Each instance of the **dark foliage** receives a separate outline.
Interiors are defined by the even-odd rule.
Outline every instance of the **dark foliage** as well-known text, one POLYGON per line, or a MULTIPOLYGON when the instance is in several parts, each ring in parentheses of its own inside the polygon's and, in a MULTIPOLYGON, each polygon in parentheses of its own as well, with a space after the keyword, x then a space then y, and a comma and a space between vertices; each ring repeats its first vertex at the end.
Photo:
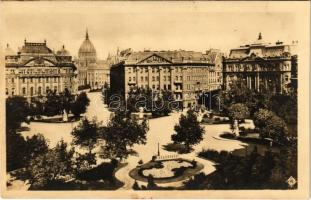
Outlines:
POLYGON ((77 179, 90 181, 103 180, 107 180, 111 182, 115 181, 114 180, 114 175, 113 173, 116 167, 118 167, 111 163, 101 163, 101 164, 97 166, 94 168, 80 172, 77 175, 77 179))
POLYGON ((89 98, 88 98, 86 93, 84 92, 83 92, 79 94, 76 99, 71 105, 71 110, 72 114, 76 117, 78 117, 83 113, 85 113, 90 102, 89 98))
POLYGON ((290 187, 286 184, 286 180, 291 176, 297 179, 297 156, 296 145, 294 144, 289 147, 283 148, 280 153, 273 153, 269 150, 263 155, 257 154, 257 147, 248 155, 244 157, 240 157, 224 151, 219 153, 219 152, 212 150, 206 150, 199 153, 199 156, 213 161, 217 163, 216 167, 216 171, 208 175, 202 173, 194 176, 195 177, 183 183, 186 190, 187 189, 260 189, 287 189, 290 187))
POLYGON ((186 116, 182 114, 179 120, 179 124, 175 125, 174 129, 176 133, 171 136, 172 141, 176 143, 184 143, 186 147, 188 152, 189 152, 191 146, 196 144, 203 140, 203 135, 205 132, 203 128, 200 125, 195 114, 193 110, 188 110, 186 116))
POLYGON ((22 122, 26 122, 29 111, 29 105, 26 99, 26 98, 19 96, 15 96, 11 97, 8 97, 6 100, 6 129, 16 130, 16 129, 20 128, 22 122))

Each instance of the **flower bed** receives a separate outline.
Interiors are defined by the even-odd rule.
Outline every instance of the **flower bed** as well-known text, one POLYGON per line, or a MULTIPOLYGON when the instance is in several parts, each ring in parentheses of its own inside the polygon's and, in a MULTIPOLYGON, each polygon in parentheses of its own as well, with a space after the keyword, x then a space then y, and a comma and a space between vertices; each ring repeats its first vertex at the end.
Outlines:
POLYGON ((173 159, 171 160, 151 161, 143 165, 137 167, 130 171, 130 176, 135 179, 138 180, 146 182, 149 175, 153 177, 155 182, 159 183, 163 183, 174 182, 183 180, 192 176, 201 170, 204 166, 201 164, 195 161, 190 161, 183 159, 173 159))
POLYGON ((162 166, 161 168, 155 167, 150 169, 146 169, 142 171, 142 175, 146 177, 147 177, 151 174, 154 178, 167 178, 174 177, 176 172, 178 168, 186 168, 194 166, 190 163, 186 161, 182 161, 180 162, 176 160, 168 160, 170 161, 161 162, 162 166))

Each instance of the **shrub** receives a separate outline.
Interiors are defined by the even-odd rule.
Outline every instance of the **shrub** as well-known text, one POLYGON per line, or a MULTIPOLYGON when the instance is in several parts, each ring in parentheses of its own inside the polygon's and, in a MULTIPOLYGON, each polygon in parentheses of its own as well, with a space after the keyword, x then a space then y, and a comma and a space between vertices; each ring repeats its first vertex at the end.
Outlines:
POLYGON ((107 180, 112 181, 113 179, 113 172, 115 168, 115 166, 110 163, 102 163, 94 168, 80 172, 77 174, 77 178, 81 180, 93 181, 96 180, 107 180))
POLYGON ((135 181, 132 187, 133 190, 140 190, 140 188, 136 180, 135 181))
POLYGON ((235 137, 236 136, 231 133, 224 133, 219 135, 221 136, 220 137, 228 139, 234 139, 235 137))

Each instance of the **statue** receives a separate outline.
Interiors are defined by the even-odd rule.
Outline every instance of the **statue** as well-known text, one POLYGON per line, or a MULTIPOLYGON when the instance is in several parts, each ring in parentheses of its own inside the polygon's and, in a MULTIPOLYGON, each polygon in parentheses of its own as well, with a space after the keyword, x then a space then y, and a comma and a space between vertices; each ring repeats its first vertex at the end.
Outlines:
POLYGON ((68 115, 65 109, 63 112, 63 120, 64 122, 68 122, 68 115))
POLYGON ((235 119, 234 121, 233 130, 235 136, 239 136, 239 131, 238 120, 235 119))

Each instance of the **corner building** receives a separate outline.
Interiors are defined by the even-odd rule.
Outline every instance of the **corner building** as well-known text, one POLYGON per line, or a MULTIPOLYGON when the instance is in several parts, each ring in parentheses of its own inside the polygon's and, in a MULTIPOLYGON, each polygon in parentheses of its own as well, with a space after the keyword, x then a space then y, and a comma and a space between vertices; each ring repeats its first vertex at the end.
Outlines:
POLYGON ((69 53, 64 46, 58 51, 55 53, 46 45, 46 41, 39 43, 27 42, 25 39, 23 47, 16 53, 7 45, 5 52, 5 68, 6 92, 6 96, 12 96, 17 95, 26 97, 29 101, 32 97, 45 96, 49 90, 55 91, 56 93, 63 92, 66 88, 73 93, 77 93, 76 76, 76 68, 69 53))
POLYGON ((267 90, 275 94, 287 94, 292 88, 291 80, 296 79, 297 77, 297 67, 292 67, 292 63, 296 61, 298 56, 292 51, 298 42, 294 42, 290 45, 283 44, 283 42, 278 41, 274 44, 264 42, 260 33, 258 39, 254 42, 237 48, 231 49, 229 57, 224 59, 223 68, 223 81, 225 89, 230 89, 230 84, 235 80, 242 80, 248 88, 258 91, 267 90))
POLYGON ((155 92, 159 92, 162 90, 168 90, 174 93, 175 100, 180 102, 184 107, 190 107, 196 105, 198 96, 204 92, 206 92, 220 89, 222 81, 222 76, 221 72, 222 68, 222 55, 219 51, 213 50, 207 51, 206 54, 199 52, 179 50, 180 51, 154 51, 132 52, 119 63, 111 67, 111 89, 113 93, 120 93, 126 97, 129 91, 136 88, 150 88, 155 92))

